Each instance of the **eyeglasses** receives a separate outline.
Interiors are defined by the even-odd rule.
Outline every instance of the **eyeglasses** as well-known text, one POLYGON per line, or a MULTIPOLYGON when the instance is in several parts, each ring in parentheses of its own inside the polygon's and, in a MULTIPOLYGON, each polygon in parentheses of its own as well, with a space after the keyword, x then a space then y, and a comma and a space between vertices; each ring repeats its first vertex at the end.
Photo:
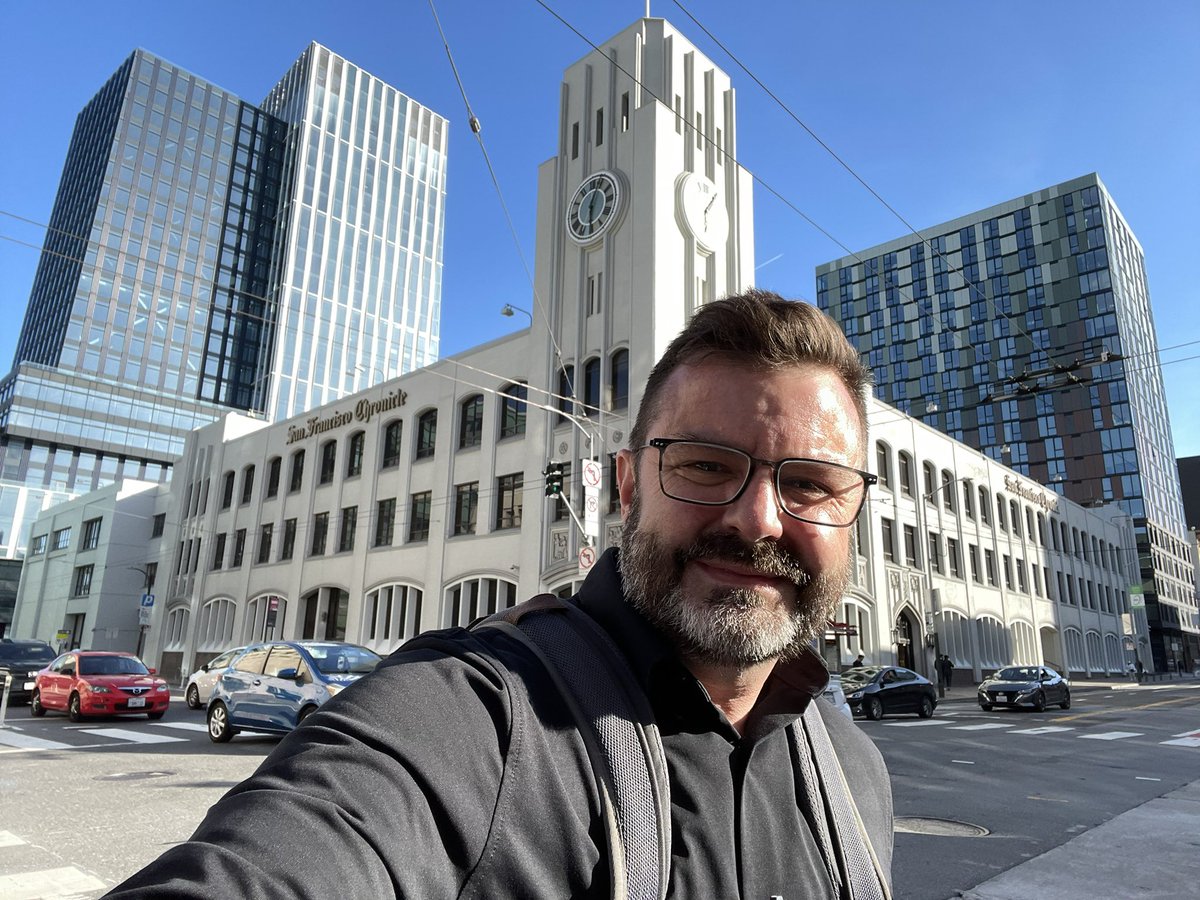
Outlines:
POLYGON ((865 501, 867 487, 877 482, 876 475, 832 462, 801 458, 792 458, 775 461, 757 459, 740 450, 716 444, 678 439, 653 438, 636 452, 655 448, 659 453, 659 481, 663 495, 683 502, 711 506, 729 505, 739 499, 747 488, 756 465, 769 466, 774 472, 773 484, 780 510, 800 521, 835 527, 847 527, 855 521, 865 501))

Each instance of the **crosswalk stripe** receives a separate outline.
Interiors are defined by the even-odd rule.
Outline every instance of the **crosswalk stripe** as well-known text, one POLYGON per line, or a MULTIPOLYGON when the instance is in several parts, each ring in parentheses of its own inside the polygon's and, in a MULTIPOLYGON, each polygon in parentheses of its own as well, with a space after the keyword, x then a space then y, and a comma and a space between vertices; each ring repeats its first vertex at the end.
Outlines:
POLYGON ((11 875, 0 875, 0 895, 9 900, 37 900, 50 897, 67 897, 103 889, 107 887, 104 882, 73 866, 11 875))
POLYGON ((186 738, 114 728, 100 728, 98 729, 88 729, 85 733, 89 735, 96 735, 126 741, 131 743, 150 744, 187 741, 186 738))
POLYGON ((929 719, 919 719, 915 720, 887 722, 885 724, 890 727, 914 727, 936 725, 943 725, 947 724, 947 720, 929 719))
POLYGON ((1075 730, 1071 727, 1061 726, 1044 726, 1042 727, 1013 731, 1012 734, 1022 734, 1037 735, 1064 732, 1075 730))
POLYGON ((208 729, 206 725, 202 723, 190 722, 157 722, 155 727, 206 733, 208 729))
POLYGON ((20 846, 28 843, 11 832, 7 831, 0 831, 0 847, 20 846))
POLYGON ((1086 734, 1078 736, 1082 739, 1103 740, 1112 741, 1132 737, 1141 736, 1142 733, 1116 731, 1096 734, 1086 734))
POLYGON ((0 745, 21 749, 58 750, 72 748, 69 744, 33 737, 23 733, 3 728, 0 732, 0 745))
POLYGON ((1014 726, 1004 723, 984 723, 982 724, 960 726, 950 726, 950 730, 969 730, 973 731, 978 730, 1009 729, 1014 726))
POLYGON ((1159 744, 1179 746, 1194 748, 1200 748, 1200 737, 1194 736, 1187 736, 1161 742, 1159 744))

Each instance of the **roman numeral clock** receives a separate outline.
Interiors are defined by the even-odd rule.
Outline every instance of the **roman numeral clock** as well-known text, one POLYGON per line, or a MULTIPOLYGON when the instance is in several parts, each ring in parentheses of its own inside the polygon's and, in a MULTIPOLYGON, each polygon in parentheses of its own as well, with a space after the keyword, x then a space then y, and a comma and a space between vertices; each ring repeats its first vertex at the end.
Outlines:
POLYGON ((578 187, 567 208, 566 223, 569 235, 578 243, 587 244, 597 240, 612 226, 620 209, 621 197, 620 181, 616 175, 606 170, 589 175, 578 187))

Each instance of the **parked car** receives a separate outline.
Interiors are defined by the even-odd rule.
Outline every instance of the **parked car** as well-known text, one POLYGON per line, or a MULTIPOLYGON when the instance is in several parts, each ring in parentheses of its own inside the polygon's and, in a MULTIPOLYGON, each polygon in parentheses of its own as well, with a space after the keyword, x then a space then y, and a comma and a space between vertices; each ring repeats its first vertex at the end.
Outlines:
POLYGON ((207 711, 208 734, 214 743, 228 742, 241 729, 263 732, 284 733, 292 730, 329 698, 374 669, 382 659, 373 651, 353 644, 327 641, 270 641, 250 645, 220 675, 213 689, 207 711))
POLYGON ((1036 711, 1042 711, 1050 704, 1057 704, 1064 710, 1070 708, 1071 702, 1069 681, 1048 666, 1014 666, 1001 669, 980 684, 977 695, 978 702, 984 711, 990 711, 996 706, 1014 707, 1029 706, 1036 711))
POLYGON ((185 689, 185 701, 189 709, 201 709, 207 705, 216 682, 222 673, 245 647, 237 647, 225 651, 207 662, 189 676, 185 689))
POLYGON ((852 718, 852 713, 843 690, 840 675, 831 673, 827 684, 822 693, 823 698, 841 712, 848 718, 852 718))
POLYGON ((869 719, 876 720, 887 714, 906 712, 914 712, 923 718, 931 717, 937 704, 936 692, 930 681, 912 670, 898 666, 866 666, 848 669, 841 674, 842 685, 847 694, 847 700, 853 713, 862 715, 869 719))
POLYGON ((9 681, 9 703, 24 703, 29 701, 36 673, 54 661, 57 655, 53 647, 43 641, 5 638, 0 640, 0 676, 7 674, 9 681))
POLYGON ((88 716, 101 716, 144 713, 152 720, 161 719, 169 707, 170 691, 166 681, 155 676, 155 670, 147 668, 141 660, 129 653, 93 651, 71 651, 58 657, 47 667, 37 673, 32 688, 31 715, 41 717, 49 710, 64 710, 72 721, 77 722, 88 716))

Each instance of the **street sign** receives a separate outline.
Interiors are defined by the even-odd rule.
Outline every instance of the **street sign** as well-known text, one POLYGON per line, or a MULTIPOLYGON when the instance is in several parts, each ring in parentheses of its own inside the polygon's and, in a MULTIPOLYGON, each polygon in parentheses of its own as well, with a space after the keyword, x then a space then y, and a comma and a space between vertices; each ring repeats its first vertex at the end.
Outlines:
POLYGON ((138 610, 138 620, 139 626, 148 626, 151 624, 152 608, 144 607, 140 607, 138 610))
POLYGON ((140 604, 142 608, 153 608, 155 598, 153 594, 147 593, 143 593, 140 604))
POLYGON ((595 461, 588 459, 581 460, 581 467, 582 479, 585 489, 590 487, 598 490, 602 485, 603 478, 601 464, 595 461))
POLYGON ((584 546, 579 552, 578 556, 579 568, 579 572, 581 576, 586 576, 594 565, 597 557, 595 548, 588 546, 584 546))
POLYGON ((70 632, 66 630, 59 630, 56 634, 56 641, 66 641, 70 639, 70 632))

